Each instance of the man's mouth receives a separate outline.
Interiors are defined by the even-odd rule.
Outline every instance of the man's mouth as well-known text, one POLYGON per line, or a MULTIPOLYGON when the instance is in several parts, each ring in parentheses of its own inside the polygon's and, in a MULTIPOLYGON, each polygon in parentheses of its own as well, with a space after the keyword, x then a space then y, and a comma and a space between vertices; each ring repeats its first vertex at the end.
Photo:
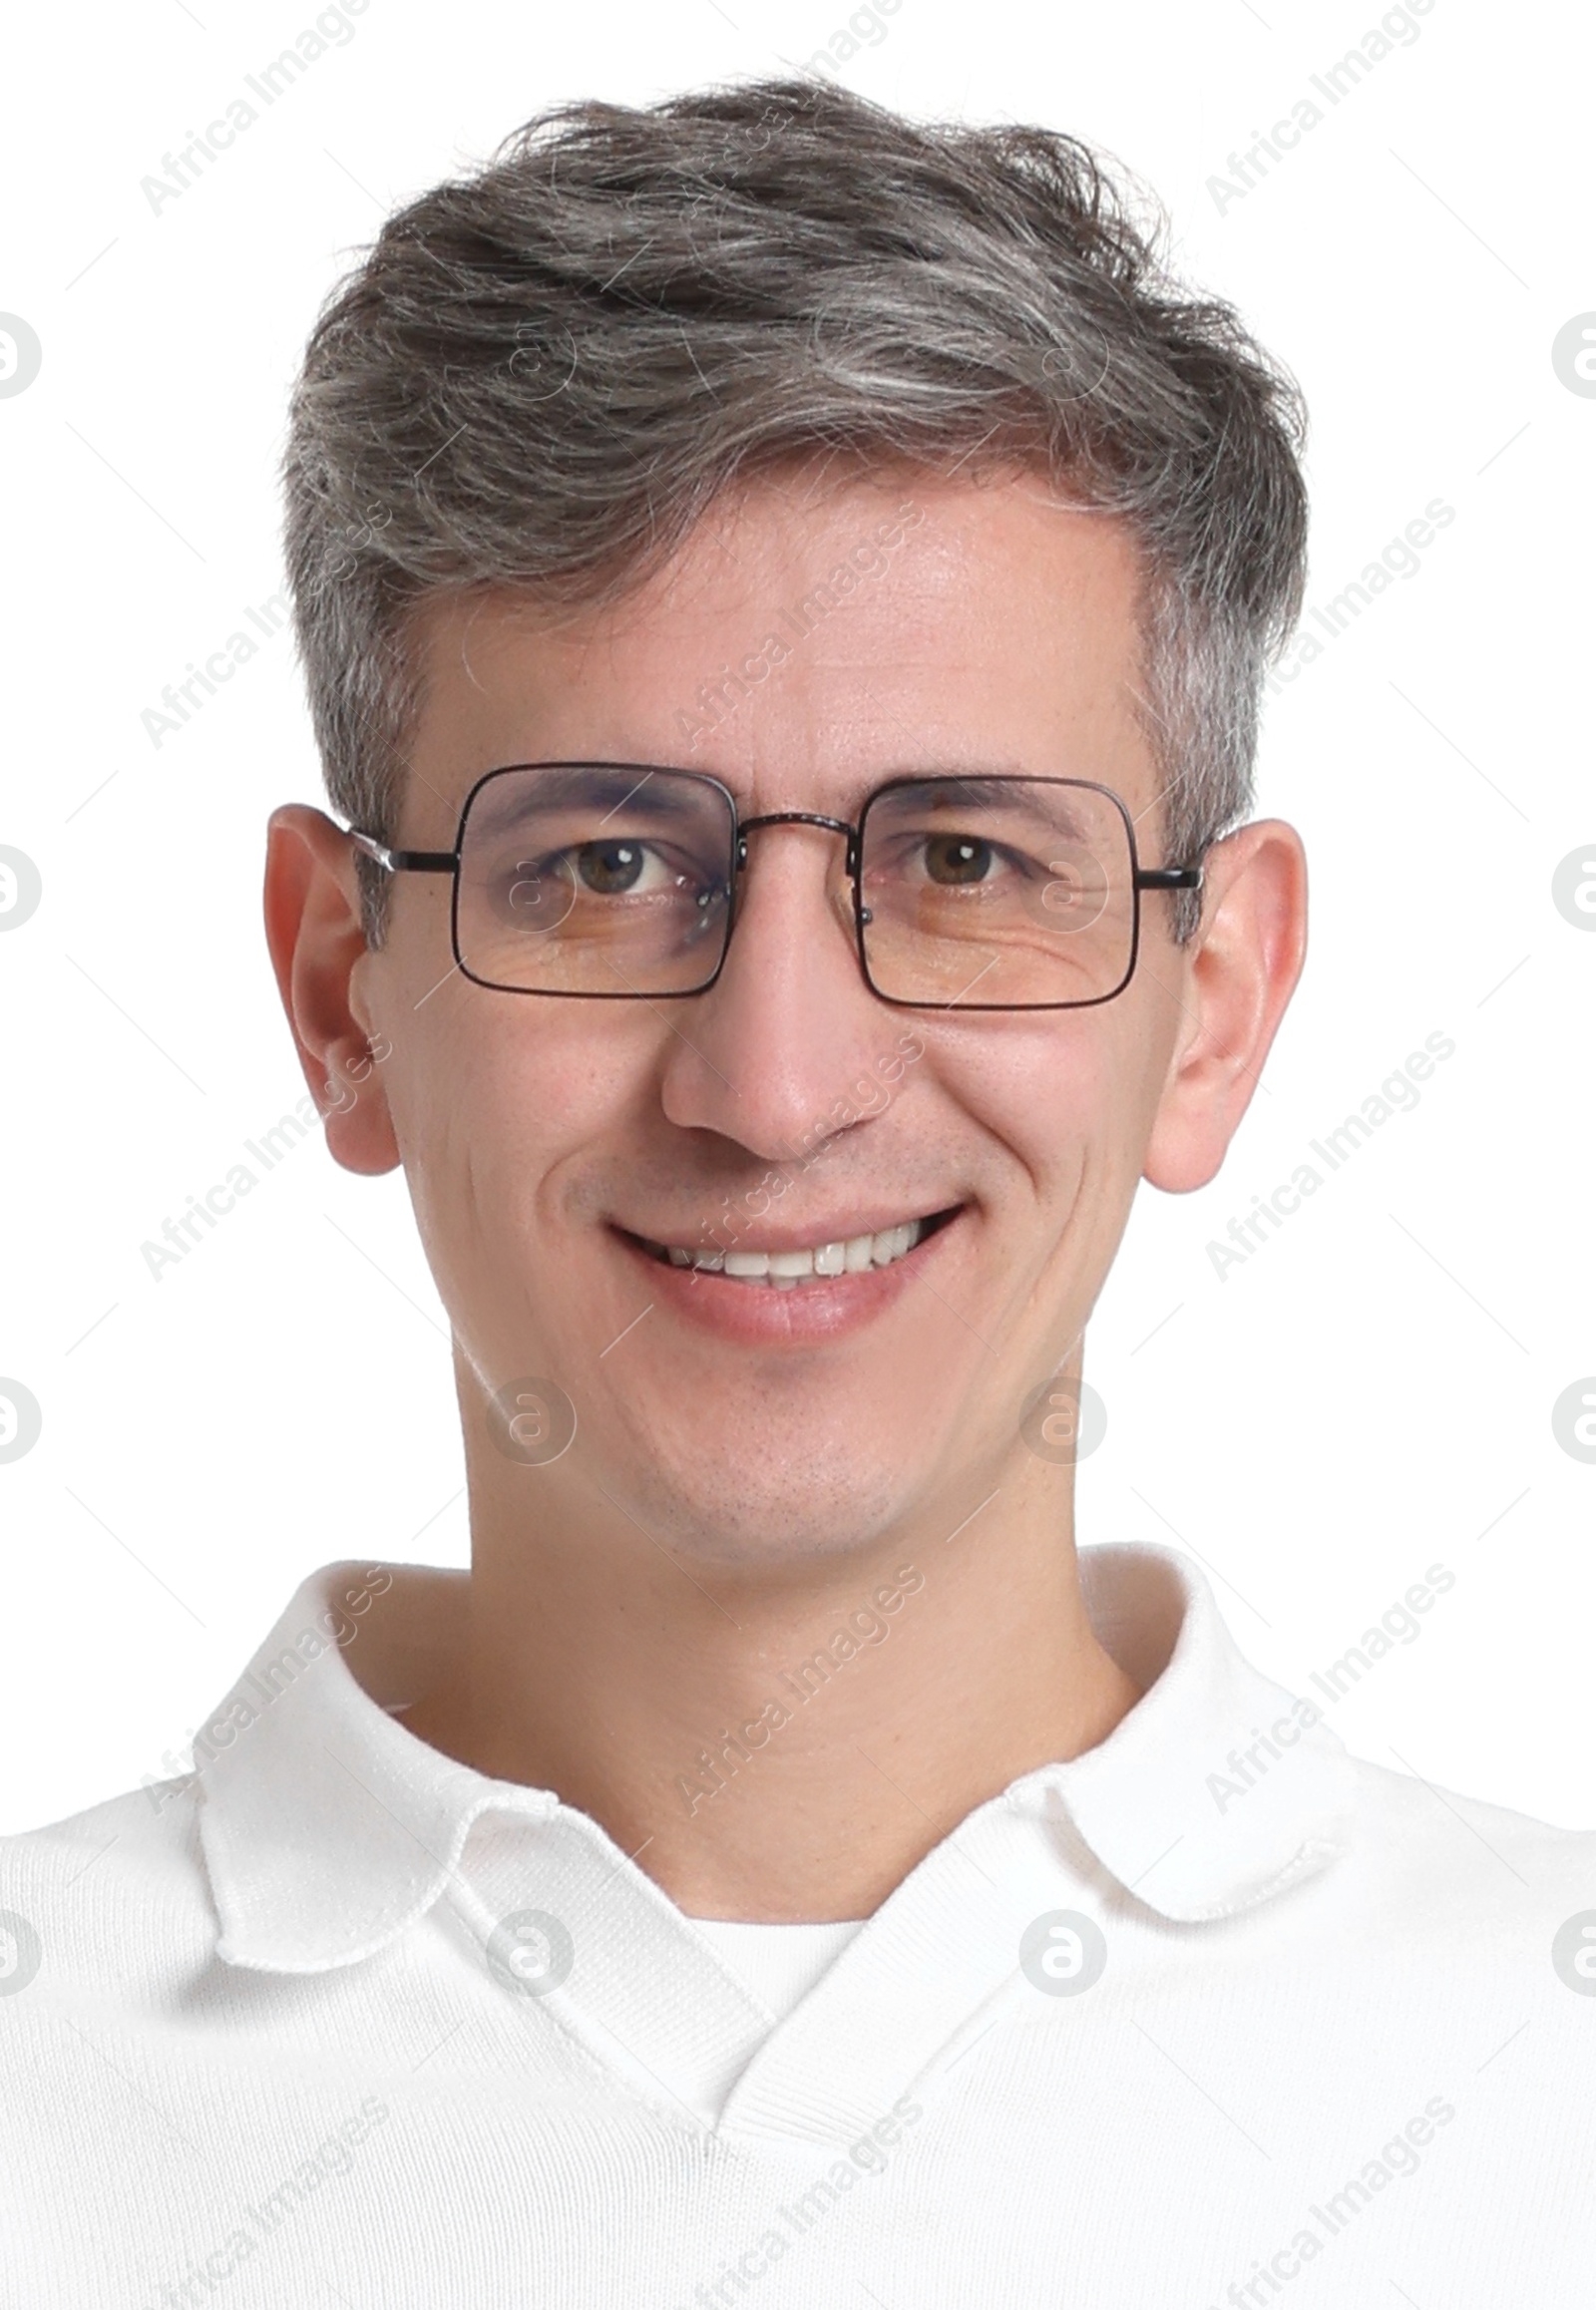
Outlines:
POLYGON ((958 1216, 960 1205, 928 1215, 907 1219, 879 1230, 776 1249, 741 1246, 727 1250, 664 1244, 622 1229, 641 1250, 660 1263, 710 1273, 748 1286, 785 1291, 892 1267, 909 1255, 918 1245, 958 1216))

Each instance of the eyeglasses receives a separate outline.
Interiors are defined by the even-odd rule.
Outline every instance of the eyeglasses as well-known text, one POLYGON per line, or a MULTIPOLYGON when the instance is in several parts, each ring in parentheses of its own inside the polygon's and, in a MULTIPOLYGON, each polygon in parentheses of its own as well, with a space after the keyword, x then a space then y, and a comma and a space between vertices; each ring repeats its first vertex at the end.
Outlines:
POLYGON ((710 774, 644 765, 550 761, 490 770, 467 795, 452 852, 397 850, 354 828, 349 839, 384 871, 452 875, 452 944, 460 970, 483 987, 529 994, 652 1000, 698 995, 714 984, 726 961, 752 831, 778 826, 811 826, 846 838, 841 877, 831 888, 840 912, 850 912, 866 985, 883 1001, 904 1006, 995 1010, 1081 1007, 1119 994, 1136 968, 1142 892, 1201 889, 1199 867, 1140 868, 1130 814, 1112 790, 1088 781, 985 773, 894 777, 870 793, 855 824, 807 811, 782 811, 740 821, 732 792, 710 774))

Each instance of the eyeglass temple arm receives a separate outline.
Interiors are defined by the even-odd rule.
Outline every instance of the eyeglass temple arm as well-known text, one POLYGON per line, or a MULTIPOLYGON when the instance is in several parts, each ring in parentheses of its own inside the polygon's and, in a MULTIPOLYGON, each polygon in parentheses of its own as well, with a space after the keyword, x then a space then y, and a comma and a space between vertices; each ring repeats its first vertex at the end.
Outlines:
POLYGON ((1201 888, 1203 877, 1201 868, 1171 868, 1136 869, 1133 886, 1139 891, 1158 890, 1195 890, 1201 888))
POLYGON ((383 844, 371 836, 357 829, 347 829, 348 837, 362 853, 388 872, 452 873, 458 864, 458 853, 399 850, 383 844))

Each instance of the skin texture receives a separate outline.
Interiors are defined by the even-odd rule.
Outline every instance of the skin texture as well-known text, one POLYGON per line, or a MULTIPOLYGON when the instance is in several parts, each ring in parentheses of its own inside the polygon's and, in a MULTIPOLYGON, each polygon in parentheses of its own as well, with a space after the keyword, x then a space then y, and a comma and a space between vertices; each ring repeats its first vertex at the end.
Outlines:
MULTIPOLYGON (((1201 936, 1177 949, 1164 895, 1144 899, 1142 960, 1127 991, 1097 1008, 1023 1014, 893 1009, 866 988, 839 902, 841 839, 801 826, 753 834, 734 941, 719 982, 687 1000, 598 1002, 488 991, 451 969, 447 877, 399 876, 384 947, 364 948, 349 843, 319 811, 288 806, 271 820, 265 904, 272 959, 309 1083, 347 1077, 378 1035, 393 1047, 326 1129, 335 1158, 358 1173, 404 1165, 428 1258, 453 1324, 472 1515, 471 1598, 447 1676, 404 1720, 422 1738, 498 1777, 550 1787, 592 1814, 689 1914, 774 1921, 863 1917, 976 1805, 1036 1764, 1098 1743, 1140 1695, 1091 1634, 1077 1588, 1070 1468, 1034 1457, 1018 1433, 1024 1403, 1054 1370, 1079 1374, 1081 1338, 1141 1179, 1180 1193, 1212 1178, 1247 1104, 1303 961, 1307 880, 1299 838, 1280 822, 1254 822, 1208 854, 1201 936), (824 1241, 959 1204, 865 1319, 817 1336, 734 1337, 709 1325, 613 1227, 681 1246, 776 1169, 786 1186, 738 1240, 755 1248, 824 1241), (520 1466, 490 1440, 487 1394, 525 1373, 556 1378, 578 1409, 577 1439, 552 1465, 520 1466), (886 1586, 902 1600, 788 1724, 770 1723, 783 1672, 831 1641, 886 1586), (882 1080, 908 1034, 920 1049, 868 1103, 856 1086, 882 1080)), ((1127 801, 1145 865, 1163 863, 1159 775, 1137 711, 1136 551, 1115 519, 1067 507, 1025 474, 974 483, 885 470, 826 481, 796 468, 715 509, 665 571, 617 604, 555 616, 504 593, 430 604, 416 627, 425 689, 398 841, 449 850, 464 794, 484 770, 515 761, 580 757, 700 767, 729 785, 743 815, 798 808, 852 820, 870 786, 902 771, 996 767, 1100 780, 1127 801), (696 693, 907 504, 921 516, 731 714, 690 740, 696 693)))

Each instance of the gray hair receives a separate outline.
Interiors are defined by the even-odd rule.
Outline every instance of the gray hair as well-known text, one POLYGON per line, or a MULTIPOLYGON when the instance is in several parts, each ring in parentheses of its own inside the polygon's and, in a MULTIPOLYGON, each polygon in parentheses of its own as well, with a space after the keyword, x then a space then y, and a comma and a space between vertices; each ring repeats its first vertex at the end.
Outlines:
MULTIPOLYGON (((394 840, 418 695, 406 635, 418 603, 489 583, 568 603, 609 599, 660 567, 720 493, 794 457, 907 462, 933 475, 1040 466, 1081 503, 1122 516, 1141 553, 1142 717, 1164 782, 1164 857, 1192 864, 1251 806, 1260 680, 1301 610, 1306 559, 1305 414, 1298 385, 1245 331, 1233 306, 1186 292, 1166 266, 1164 212, 1078 141, 1036 126, 917 125, 834 85, 794 77, 684 94, 646 109, 577 103, 535 117, 477 174, 437 187, 394 214, 318 318, 294 395, 285 461, 286 549, 298 640, 331 803, 364 830, 394 840)), ((381 942, 385 876, 361 860, 366 936, 381 942)), ((1176 896, 1176 937, 1195 931, 1201 901, 1176 896)))

